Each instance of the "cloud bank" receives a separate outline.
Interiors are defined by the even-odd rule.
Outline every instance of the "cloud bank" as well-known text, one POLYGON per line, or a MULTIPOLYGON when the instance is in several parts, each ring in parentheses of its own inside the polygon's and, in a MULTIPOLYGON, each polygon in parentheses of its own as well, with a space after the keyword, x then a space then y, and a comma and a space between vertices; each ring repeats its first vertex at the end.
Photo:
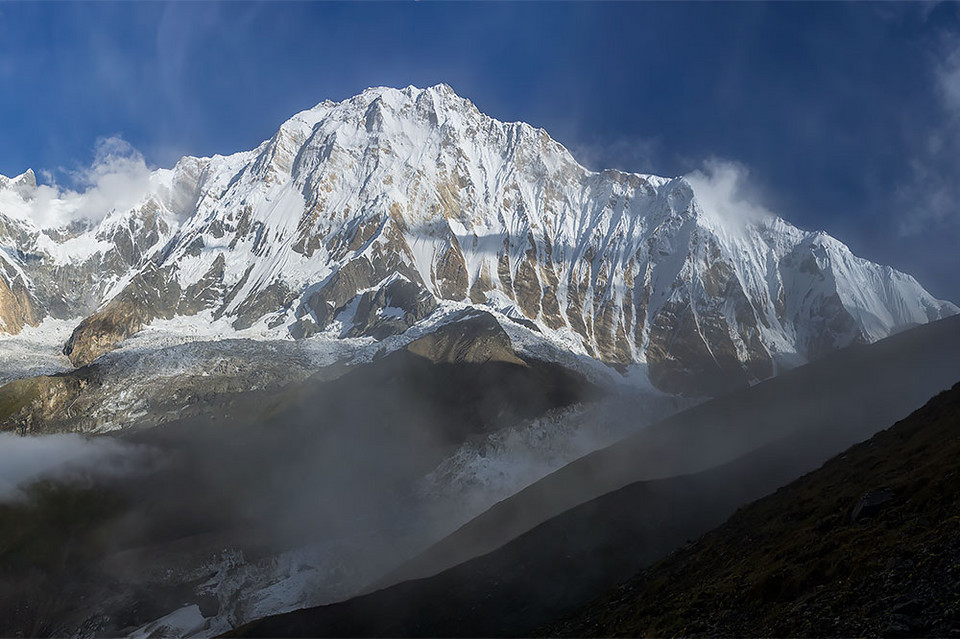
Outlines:
POLYGON ((64 173, 75 188, 60 188, 52 172, 41 173, 48 184, 40 184, 34 189, 3 193, 0 199, 0 211, 30 220, 40 228, 58 228, 79 220, 97 223, 114 210, 127 210, 138 205, 149 192, 151 171, 146 164, 143 155, 119 136, 98 138, 94 151, 94 159, 91 165, 77 170, 58 169, 58 173, 64 173))
POLYGON ((135 446, 109 438, 87 438, 74 434, 64 434, 30 437, 24 437, 9 433, 0 433, 0 501, 15 499, 22 495, 20 487, 43 478, 67 478, 76 474, 103 476, 125 475, 150 465, 144 463, 150 456, 150 449, 142 446, 135 446))

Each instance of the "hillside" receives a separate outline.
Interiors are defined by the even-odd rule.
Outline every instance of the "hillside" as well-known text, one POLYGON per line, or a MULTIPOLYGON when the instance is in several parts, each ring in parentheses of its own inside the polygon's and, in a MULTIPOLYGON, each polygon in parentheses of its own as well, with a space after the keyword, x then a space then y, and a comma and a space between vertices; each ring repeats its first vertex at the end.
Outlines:
POLYGON ((960 387, 958 383, 897 424, 828 461, 823 467, 739 511, 727 523, 571 615, 540 630, 548 636, 956 636, 960 631, 960 412, 960 387))

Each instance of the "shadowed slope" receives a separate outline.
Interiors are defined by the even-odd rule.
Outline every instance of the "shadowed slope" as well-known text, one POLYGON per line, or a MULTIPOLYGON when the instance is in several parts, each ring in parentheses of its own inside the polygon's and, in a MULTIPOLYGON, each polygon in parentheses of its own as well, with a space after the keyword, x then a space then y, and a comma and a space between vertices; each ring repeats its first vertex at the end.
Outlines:
MULTIPOLYGON (((837 452, 868 436, 900 415, 926 389, 947 386, 942 380, 960 378, 960 332, 956 321, 919 329, 871 347, 857 349, 752 389, 735 398, 710 403, 671 420, 630 441, 595 454, 560 471, 492 511, 464 529, 475 548, 486 541, 478 531, 514 526, 526 507, 539 514, 605 485, 647 472, 662 475, 709 465, 746 447, 754 451, 738 459, 699 473, 636 483, 582 505, 531 530, 500 549, 432 577, 407 582, 339 604, 293 612, 255 622, 235 631, 236 636, 523 636, 673 550, 687 540, 722 522, 741 504, 757 498, 813 468, 837 452), (530 502, 530 494, 547 497, 530 502), (514 519, 498 517, 506 511, 514 519)), ((435 551, 426 556, 449 558, 435 551)))
POLYGON ((542 632, 552 636, 873 636, 956 636, 960 624, 960 529, 957 514, 960 508, 960 387, 959 383, 896 425, 834 458, 818 470, 743 509, 721 527, 542 632))
POLYGON ((836 452, 907 415, 929 397, 960 379, 960 316, 910 330, 869 346, 856 346, 733 395, 714 400, 674 416, 623 441, 575 461, 498 504, 379 583, 380 587, 401 581, 428 576, 496 548, 542 522, 588 500, 637 481, 695 472, 720 464, 787 435, 818 424, 828 434, 836 433, 838 440, 824 450, 836 452))

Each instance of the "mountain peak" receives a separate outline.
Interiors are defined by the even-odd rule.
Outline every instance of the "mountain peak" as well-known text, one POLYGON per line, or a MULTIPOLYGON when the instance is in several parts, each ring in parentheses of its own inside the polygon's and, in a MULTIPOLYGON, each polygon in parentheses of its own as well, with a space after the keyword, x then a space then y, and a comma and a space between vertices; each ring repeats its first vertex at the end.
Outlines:
POLYGON ((301 143, 310 135, 317 124, 328 119, 340 124, 366 123, 368 129, 383 116, 380 111, 385 110, 395 117, 406 119, 433 111, 432 123, 435 127, 442 123, 438 112, 465 110, 480 114, 470 101, 457 95, 450 86, 442 83, 422 89, 411 85, 401 89, 381 86, 368 88, 356 95, 338 102, 326 100, 296 114, 281 125, 277 135, 294 138, 301 143))
POLYGON ((36 188, 37 184, 35 175, 32 169, 28 168, 25 172, 18 176, 12 179, 12 183, 16 186, 20 186, 28 188, 36 188))
POLYGON ((339 103, 327 101, 293 116, 255 150, 222 157, 182 160, 173 170, 154 173, 153 192, 118 224, 103 223, 83 238, 18 240, 19 268, 35 277, 51 314, 67 317, 81 307, 64 303, 48 264, 87 269, 82 308, 100 308, 79 325, 69 344, 77 364, 87 362, 158 318, 208 316, 228 322, 237 330, 301 337, 320 332, 333 336, 382 338, 404 332, 443 308, 471 306, 514 318, 567 348, 617 366, 645 365, 653 382, 667 391, 700 394, 768 377, 780 369, 859 341, 872 341, 903 328, 957 312, 956 307, 933 298, 911 278, 837 250, 820 256, 806 233, 773 216, 761 217, 691 177, 668 178, 615 171, 589 172, 543 130, 486 116, 444 83, 423 89, 374 87, 339 103))
POLYGON ((37 184, 35 174, 32 169, 27 169, 25 172, 12 178, 0 175, 0 188, 13 188, 17 193, 26 198, 31 192, 37 188, 37 184))

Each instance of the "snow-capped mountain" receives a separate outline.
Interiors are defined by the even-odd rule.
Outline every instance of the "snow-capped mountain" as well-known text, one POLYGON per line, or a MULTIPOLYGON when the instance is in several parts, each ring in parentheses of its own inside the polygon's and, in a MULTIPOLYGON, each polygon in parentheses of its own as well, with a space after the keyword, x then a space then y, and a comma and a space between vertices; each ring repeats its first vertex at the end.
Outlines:
POLYGON ((702 394, 771 376, 780 365, 800 363, 856 342, 871 342, 903 329, 959 312, 957 306, 935 299, 910 276, 853 256, 846 246, 827 235, 802 231, 773 216, 731 218, 703 204, 688 179, 585 169, 542 129, 490 119, 444 84, 425 89, 373 88, 340 103, 324 102, 291 118, 255 150, 222 157, 182 159, 173 169, 154 172, 138 206, 110 212, 100 221, 44 230, 21 212, 39 192, 32 173, 0 181, 0 320, 8 333, 49 316, 83 318, 64 348, 75 365, 87 364, 155 319, 181 316, 228 319, 237 330, 257 325, 297 339, 322 331, 379 338, 403 332, 433 312, 442 300, 492 308, 612 365, 646 364, 650 380, 666 391, 702 394))

